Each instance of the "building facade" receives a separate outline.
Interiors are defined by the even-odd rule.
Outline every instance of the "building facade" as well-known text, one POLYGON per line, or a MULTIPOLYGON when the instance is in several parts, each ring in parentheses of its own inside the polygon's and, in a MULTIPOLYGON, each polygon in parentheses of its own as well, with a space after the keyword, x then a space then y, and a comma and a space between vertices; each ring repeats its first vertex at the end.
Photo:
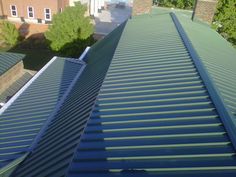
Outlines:
POLYGON ((52 19, 53 14, 63 11, 65 7, 69 5, 69 0, 60 0, 54 1, 40 0, 42 1, 34 0, 25 0, 21 1, 15 0, 1 0, 0 3, 0 16, 2 16, 7 19, 13 21, 25 22, 36 23, 47 23, 51 21, 52 19))

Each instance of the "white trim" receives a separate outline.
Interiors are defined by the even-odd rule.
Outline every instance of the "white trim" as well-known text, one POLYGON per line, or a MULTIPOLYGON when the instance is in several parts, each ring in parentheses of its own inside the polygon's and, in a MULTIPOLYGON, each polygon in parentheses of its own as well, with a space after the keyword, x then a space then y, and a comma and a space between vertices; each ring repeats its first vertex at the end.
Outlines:
POLYGON ((34 7, 32 6, 27 6, 27 14, 29 19, 34 19, 35 18, 34 11, 34 7), (33 16, 34 17, 30 17, 29 12, 30 14, 29 8, 32 8, 31 14, 32 12, 33 16))
POLYGON ((10 10, 12 18, 13 17, 18 17, 18 15, 17 6, 15 5, 10 5, 10 10), (15 10, 12 10, 12 6, 15 6, 15 10), (12 15, 14 14, 11 12, 15 11, 16 13, 16 15, 12 15))
POLYGON ((86 47, 86 48, 82 54, 79 58, 79 60, 85 62, 83 60, 86 55, 90 49, 90 47, 86 47))
POLYGON ((45 21, 51 21, 52 19, 52 15, 51 17, 52 13, 51 15, 51 9, 49 8, 44 8, 44 15, 45 21), (50 15, 50 18, 49 19, 45 17, 48 15, 50 15), (49 13, 46 13, 46 10, 49 9, 49 13))
POLYGON ((32 23, 37 24, 38 22, 38 20, 36 19, 31 18, 29 19, 25 19, 25 22, 30 23, 32 23))
POLYGON ((40 130, 37 134, 37 135, 34 139, 34 140, 31 145, 30 148, 31 153, 37 145, 43 134, 48 127, 50 123, 53 119, 54 117, 58 112, 68 96, 76 83, 78 81, 86 66, 86 64, 82 64, 82 66, 78 73, 77 73, 75 77, 72 81, 67 89, 64 94, 59 101, 53 111, 47 119, 46 121, 40 130))
POLYGON ((6 18, 10 21, 17 22, 21 22, 21 18, 17 17, 13 17, 9 16, 6 18))
POLYGON ((55 55, 46 65, 31 78, 17 93, 0 109, 0 116, 16 99, 33 83, 48 67, 58 58, 55 55))

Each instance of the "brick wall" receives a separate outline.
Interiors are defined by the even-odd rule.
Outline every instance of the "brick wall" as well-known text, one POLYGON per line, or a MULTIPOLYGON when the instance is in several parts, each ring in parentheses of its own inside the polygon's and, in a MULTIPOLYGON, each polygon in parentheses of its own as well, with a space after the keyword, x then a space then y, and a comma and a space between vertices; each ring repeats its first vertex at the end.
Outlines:
POLYGON ((146 14, 151 12, 152 4, 152 0, 134 0, 133 3, 133 13, 132 13, 135 17, 135 15, 146 14))
POLYGON ((46 8, 50 8, 51 10, 51 15, 58 13, 60 10, 60 9, 64 10, 65 7, 69 5, 69 0, 2 0, 3 4, 4 14, 5 15, 9 17, 12 17, 10 7, 11 5, 15 5, 17 8, 17 18, 23 17, 27 19, 28 17, 27 7, 29 6, 33 7, 34 11, 34 18, 32 19, 45 19, 45 14, 44 9, 46 8))
POLYGON ((31 36, 32 35, 38 34, 40 36, 37 38, 43 38, 43 34, 42 33, 46 32, 48 30, 49 26, 50 25, 44 24, 28 24, 18 23, 14 23, 16 27, 19 31, 21 36, 26 38, 31 36))
POLYGON ((213 19, 217 4, 218 0, 197 0, 196 3, 194 12, 193 17, 193 19, 197 19, 207 22, 209 24, 211 24, 213 19))
POLYGON ((18 63, 6 72, 0 76, 0 94, 4 91, 12 84, 23 75, 24 71, 23 61, 21 61, 18 63))

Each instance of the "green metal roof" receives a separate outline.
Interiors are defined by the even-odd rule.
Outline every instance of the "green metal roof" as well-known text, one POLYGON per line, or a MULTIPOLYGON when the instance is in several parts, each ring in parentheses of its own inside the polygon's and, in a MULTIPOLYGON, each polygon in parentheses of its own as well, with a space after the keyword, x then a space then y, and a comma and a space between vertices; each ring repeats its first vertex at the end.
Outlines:
POLYGON ((228 176, 236 176, 236 164, 235 151, 225 129, 220 116, 207 90, 203 81, 197 67, 176 26, 169 14, 157 15, 136 17, 128 22, 117 48, 90 119, 86 127, 69 172, 69 177, 86 177, 101 176, 105 177, 118 176, 181 176, 228 176))
POLYGON ((221 95, 229 109, 236 118, 236 59, 236 51, 234 47, 223 38, 216 32, 212 29, 205 25, 201 25, 200 23, 195 23, 189 20, 186 20, 186 17, 180 14, 179 13, 178 17, 186 32, 193 46, 206 67, 221 93, 221 95), (204 33, 201 32, 204 31, 204 33))
MULTIPOLYGON (((30 144, 29 153, 24 161, 17 167, 12 176, 23 177, 56 177, 60 176, 75 177, 91 177, 96 176, 109 177, 116 176, 125 177, 132 176, 145 177, 149 176, 184 177, 193 176, 197 177, 222 176, 234 177, 236 173, 236 159, 235 155, 236 143, 236 128, 231 124, 233 111, 229 110, 222 92, 209 67, 201 56, 200 47, 205 48, 205 43, 199 39, 194 39, 194 35, 189 33, 190 26, 190 19, 167 13, 154 14, 136 17, 122 25, 103 40, 92 46, 89 52, 85 57, 86 67, 81 71, 75 71, 76 75, 68 87, 50 115, 45 115, 46 123, 40 124, 41 129, 34 139, 30 144)), ((39 96, 46 99, 54 94, 50 93, 39 96)), ((7 140, 5 149, 17 148, 9 145, 7 140)), ((35 118, 35 110, 29 113, 31 118, 35 118)), ((198 35, 204 36, 203 26, 198 35)), ((26 94, 25 98, 31 103, 33 102, 26 94)), ((47 107, 42 106, 40 111, 44 112, 47 107)), ((222 54, 226 59, 232 55, 222 54)), ((71 69, 63 66, 64 71, 71 69)), ((53 80, 49 77, 46 84, 53 80)), ((28 122, 29 127, 36 126, 28 122)), ((230 50, 226 45, 225 51, 230 50)), ((16 124, 21 124, 22 119, 16 124)), ((27 110, 26 105, 22 109, 27 110)), ((24 127, 25 132, 29 131, 24 127)), ((211 56, 206 54, 206 58, 211 56)), ((10 109, 16 101, 6 111, 10 109)), ((42 118, 40 114, 37 118, 42 118)), ((11 126, 11 130, 16 128, 11 126)), ((219 67, 222 65, 217 62, 219 67)))
POLYGON ((11 85, 1 94, 0 95, 0 102, 4 102, 5 103, 19 90, 23 87, 23 85, 32 78, 32 75, 29 73, 27 72, 25 73, 11 85))
POLYGON ((0 52, 0 76, 10 69, 12 67, 22 60, 25 56, 26 55, 13 53, 7 52, 0 52))
POLYGON ((0 110, 0 168, 4 167, 18 158, 31 151, 33 144, 36 140, 39 135, 40 131, 45 123, 49 118, 53 111, 57 106, 58 103, 70 85, 75 76, 80 70, 82 66, 81 62, 75 63, 63 58, 54 58, 49 66, 45 66, 44 72, 36 74, 7 104, 0 110))

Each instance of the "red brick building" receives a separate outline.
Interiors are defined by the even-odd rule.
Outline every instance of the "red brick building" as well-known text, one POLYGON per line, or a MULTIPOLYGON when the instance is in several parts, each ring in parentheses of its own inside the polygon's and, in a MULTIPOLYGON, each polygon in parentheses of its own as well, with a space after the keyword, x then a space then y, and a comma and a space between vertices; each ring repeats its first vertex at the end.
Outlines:
POLYGON ((5 16, 8 20, 25 22, 38 23, 46 23, 51 21, 52 19, 53 14, 63 11, 65 7, 69 5, 69 0, 19 0, 0 0, 0 16, 5 16))

